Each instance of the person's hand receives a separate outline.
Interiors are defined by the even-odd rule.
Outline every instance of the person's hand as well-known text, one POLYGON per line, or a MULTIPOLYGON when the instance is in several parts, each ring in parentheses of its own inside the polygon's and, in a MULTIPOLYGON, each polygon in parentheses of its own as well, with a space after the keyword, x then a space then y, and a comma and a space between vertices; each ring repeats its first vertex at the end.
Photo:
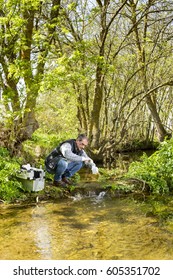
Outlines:
POLYGON ((92 169, 92 174, 98 174, 99 172, 97 167, 96 166, 92 166, 91 171, 92 169))

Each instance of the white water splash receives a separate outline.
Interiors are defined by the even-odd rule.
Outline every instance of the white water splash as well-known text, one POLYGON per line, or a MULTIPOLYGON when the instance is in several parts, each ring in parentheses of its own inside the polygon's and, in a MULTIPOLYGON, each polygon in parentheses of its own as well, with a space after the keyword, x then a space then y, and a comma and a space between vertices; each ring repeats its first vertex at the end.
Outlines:
POLYGON ((103 191, 99 193, 99 195, 95 198, 98 200, 103 199, 106 193, 107 192, 103 191))
POLYGON ((80 193, 76 193, 78 194, 75 194, 75 196, 70 196, 71 199, 73 199, 73 201, 78 201, 82 199, 83 198, 81 194, 80 193))

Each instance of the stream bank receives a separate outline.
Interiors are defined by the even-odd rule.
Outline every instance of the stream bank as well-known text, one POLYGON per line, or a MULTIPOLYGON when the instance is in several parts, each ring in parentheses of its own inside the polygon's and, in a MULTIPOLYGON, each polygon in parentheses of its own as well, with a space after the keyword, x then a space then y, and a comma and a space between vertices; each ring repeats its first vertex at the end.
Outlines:
POLYGON ((17 200, 12 204, 35 204, 47 202, 51 201, 55 201, 58 199, 63 199, 61 200, 68 199, 79 200, 83 198, 97 197, 102 196, 112 198, 117 198, 124 197, 130 194, 141 195, 141 191, 134 190, 133 185, 128 185, 128 183, 122 180, 113 181, 108 181, 104 182, 94 181, 81 181, 65 188, 52 186, 52 182, 46 182, 44 189, 38 192, 25 192, 23 198, 17 200))

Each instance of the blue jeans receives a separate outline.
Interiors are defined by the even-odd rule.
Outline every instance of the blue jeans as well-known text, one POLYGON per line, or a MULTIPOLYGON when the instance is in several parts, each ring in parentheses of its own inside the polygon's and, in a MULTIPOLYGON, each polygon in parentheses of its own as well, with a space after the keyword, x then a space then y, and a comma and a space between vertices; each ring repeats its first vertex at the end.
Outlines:
MULTIPOLYGON (((62 177, 70 178, 71 177, 78 171, 83 167, 83 162, 72 162, 68 163, 64 158, 59 158, 57 162, 57 164, 56 168, 54 172, 55 174, 54 179, 55 181, 59 181, 62 180, 62 177)), ((48 168, 47 171, 49 172, 48 168)))

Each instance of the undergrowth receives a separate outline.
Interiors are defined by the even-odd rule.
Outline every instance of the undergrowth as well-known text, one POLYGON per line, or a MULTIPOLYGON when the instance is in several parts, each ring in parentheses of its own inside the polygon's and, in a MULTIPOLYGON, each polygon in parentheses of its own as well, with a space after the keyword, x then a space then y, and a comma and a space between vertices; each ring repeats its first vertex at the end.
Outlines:
POLYGON ((162 142, 158 150, 150 156, 149 157, 145 154, 141 157, 140 161, 133 162, 129 167, 129 169, 126 175, 126 178, 135 178, 142 182, 148 187, 150 192, 155 193, 168 193, 172 191, 173 189, 173 139, 170 139, 172 140, 162 142))
POLYGON ((18 198, 21 197, 22 186, 20 182, 17 180, 15 175, 17 170, 21 169, 20 168, 20 166, 19 159, 13 158, 11 158, 7 149, 3 148, 0 147, 0 200, 3 201, 8 202, 12 202, 13 200, 18 198))

